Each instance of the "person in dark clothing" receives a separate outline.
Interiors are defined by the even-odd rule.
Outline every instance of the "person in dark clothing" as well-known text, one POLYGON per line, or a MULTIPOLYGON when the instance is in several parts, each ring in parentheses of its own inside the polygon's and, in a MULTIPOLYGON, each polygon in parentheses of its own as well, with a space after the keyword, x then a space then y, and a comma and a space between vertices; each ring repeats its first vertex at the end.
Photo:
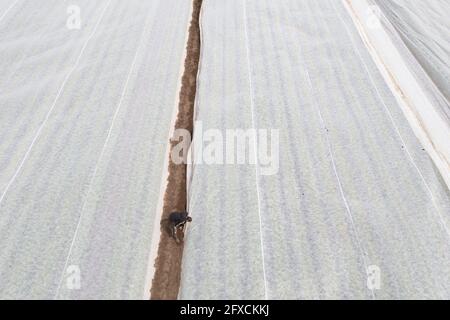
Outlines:
POLYGON ((172 238, 173 236, 175 240, 178 244, 180 241, 177 234, 178 229, 182 230, 183 231, 185 226, 187 222, 191 222, 193 220, 192 219, 187 212, 172 212, 169 216, 169 225, 171 232, 172 238))

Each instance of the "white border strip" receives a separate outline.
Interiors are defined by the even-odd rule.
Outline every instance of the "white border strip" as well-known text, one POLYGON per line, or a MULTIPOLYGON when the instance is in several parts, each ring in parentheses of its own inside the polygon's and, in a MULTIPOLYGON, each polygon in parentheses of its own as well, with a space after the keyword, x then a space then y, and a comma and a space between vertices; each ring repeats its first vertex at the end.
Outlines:
MULTIPOLYGON (((194 105, 193 116, 193 126, 194 124, 192 139, 190 147, 188 151, 187 160, 186 184, 187 194, 187 211, 190 212, 191 202, 190 192, 193 174, 195 169, 195 151, 196 149, 194 144, 195 142, 195 122, 197 119, 197 113, 199 102, 199 96, 198 94, 200 85, 201 63, 203 59, 203 40, 204 42, 203 33, 202 23, 203 17, 203 9, 207 0, 203 0, 199 15, 200 44, 200 52, 199 57, 198 68, 196 78, 196 93, 194 105)), ((188 225, 186 225, 185 230, 185 238, 187 234, 188 225)))
POLYGON ((151 246, 148 260, 147 273, 144 286, 143 300, 150 300, 151 296, 151 289, 155 271, 155 265, 158 252, 161 235, 161 230, 160 226, 163 210, 165 193, 168 185, 169 169, 169 160, 171 148, 171 144, 170 142, 175 130, 175 126, 178 115, 178 110, 180 99, 180 92, 182 84, 182 78, 184 74, 185 66, 185 62, 187 55, 187 47, 189 36, 189 31, 193 9, 192 4, 189 15, 190 19, 188 22, 185 34, 185 47, 179 70, 179 78, 174 105, 172 113, 172 118, 169 129, 168 136, 166 140, 167 143, 163 168, 163 172, 161 177, 159 197, 155 217, 152 235, 151 246))
POLYGON ((361 37, 382 75, 395 97, 414 132, 432 159, 439 170, 449 189, 450 189, 450 145, 449 141, 450 133, 450 126, 440 115, 429 99, 401 56, 385 29, 381 26, 376 28, 370 28, 364 23, 367 16, 371 11, 371 4, 366 0, 342 0, 354 23, 361 37))
MULTIPOLYGON (((196 79, 196 93, 194 105, 193 116, 194 127, 193 128, 193 134, 191 143, 190 147, 188 151, 187 159, 186 178, 186 190, 187 202, 186 206, 189 213, 192 218, 192 214, 190 210, 191 206, 191 195, 190 191, 191 189, 192 179, 195 169, 195 148, 194 144, 195 140, 195 122, 197 118, 197 113, 199 101, 199 93, 201 68, 203 57, 203 45, 204 41, 202 24, 203 18, 203 9, 207 0, 203 0, 200 10, 199 17, 200 41, 200 51, 197 74, 196 79)), ((177 299, 180 300, 181 289, 183 282, 183 268, 181 269, 180 284, 177 299)), ((189 224, 186 224, 184 231, 184 242, 186 243, 188 240, 188 236, 189 224)), ((182 260, 184 257, 185 249, 183 249, 183 253, 182 260)))

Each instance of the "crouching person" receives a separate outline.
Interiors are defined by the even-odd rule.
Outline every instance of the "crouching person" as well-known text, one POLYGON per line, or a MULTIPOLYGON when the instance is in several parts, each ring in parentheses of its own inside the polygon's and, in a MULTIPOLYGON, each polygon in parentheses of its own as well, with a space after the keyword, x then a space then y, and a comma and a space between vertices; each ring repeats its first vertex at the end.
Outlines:
POLYGON ((172 212, 169 216, 169 227, 171 231, 171 235, 175 240, 178 243, 180 243, 180 239, 178 237, 178 230, 184 231, 185 226, 187 222, 191 222, 193 220, 192 219, 187 212, 172 212))

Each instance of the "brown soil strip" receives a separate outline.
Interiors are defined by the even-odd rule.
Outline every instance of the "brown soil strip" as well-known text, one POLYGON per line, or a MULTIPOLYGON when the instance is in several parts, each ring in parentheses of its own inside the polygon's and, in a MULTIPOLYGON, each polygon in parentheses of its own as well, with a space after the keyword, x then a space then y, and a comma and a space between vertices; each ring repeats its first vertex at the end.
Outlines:
MULTIPOLYGON (((166 221, 170 213, 176 211, 185 211, 187 202, 186 181, 186 164, 176 165, 169 158, 169 172, 167 188, 164 197, 164 202, 161 227, 161 235, 159 244, 158 253, 155 263, 155 271, 151 289, 151 299, 160 300, 172 300, 177 299, 180 284, 182 255, 184 246, 183 243, 177 244, 164 228, 164 221, 166 221)), ((203 0, 193 0, 193 10, 188 39, 186 56, 179 99, 178 113, 175 125, 175 129, 186 129, 190 131, 192 137, 193 127, 193 118, 199 60, 200 54, 200 32, 199 21, 201 6, 203 0)), ((178 142, 171 142, 172 149, 178 142)))

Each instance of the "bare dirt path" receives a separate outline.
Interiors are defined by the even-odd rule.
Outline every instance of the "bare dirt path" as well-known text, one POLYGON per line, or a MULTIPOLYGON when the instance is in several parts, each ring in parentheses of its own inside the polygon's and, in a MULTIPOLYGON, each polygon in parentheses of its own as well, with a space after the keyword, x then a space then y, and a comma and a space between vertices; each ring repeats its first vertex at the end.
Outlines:
MULTIPOLYGON (((185 67, 182 79, 182 84, 180 92, 178 113, 175 125, 175 129, 186 129, 193 133, 193 117, 200 52, 200 34, 199 19, 202 2, 204 0, 193 0, 193 10, 187 45, 187 53, 185 61, 185 67)), ((151 299, 177 299, 180 284, 181 264, 184 245, 175 243, 173 239, 169 237, 168 233, 162 228, 158 251, 158 255, 155 264, 155 271, 151 289, 151 299)), ((162 221, 168 218, 169 214, 174 211, 184 211, 186 208, 186 164, 176 165, 169 158, 169 172, 167 188, 164 197, 164 203, 162 217, 162 221)), ((171 148, 173 148, 177 142, 171 142, 171 148)))

